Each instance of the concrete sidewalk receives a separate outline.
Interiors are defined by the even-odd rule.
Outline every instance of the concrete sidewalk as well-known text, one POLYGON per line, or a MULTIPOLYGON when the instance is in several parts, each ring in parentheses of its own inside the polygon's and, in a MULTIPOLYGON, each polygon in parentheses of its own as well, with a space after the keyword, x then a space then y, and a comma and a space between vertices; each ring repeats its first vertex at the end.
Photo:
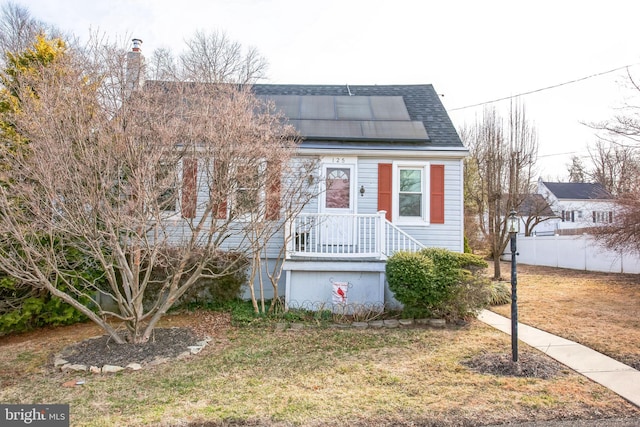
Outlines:
MULTIPOLYGON (((523 324, 518 322, 518 339, 523 342, 537 349, 570 368, 611 390, 630 402, 640 407, 640 372, 611 358, 582 345, 523 324)), ((511 335, 511 323, 510 319, 487 310, 483 310, 478 317, 479 320, 507 334, 511 335)))

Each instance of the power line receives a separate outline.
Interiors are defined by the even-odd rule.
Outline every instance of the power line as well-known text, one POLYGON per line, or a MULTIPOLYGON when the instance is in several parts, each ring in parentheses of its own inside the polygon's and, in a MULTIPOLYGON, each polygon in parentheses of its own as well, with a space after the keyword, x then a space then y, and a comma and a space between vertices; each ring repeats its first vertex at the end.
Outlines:
POLYGON ((588 155, 582 154, 580 153, 584 153, 584 151, 571 151, 573 152, 558 153, 546 154, 536 156, 539 158, 546 157, 563 156, 573 154, 577 155, 580 154, 580 156, 578 157, 588 157, 588 155))
POLYGON ((628 69, 628 67, 640 64, 640 63, 633 63, 635 64, 630 64, 610 70, 597 73, 587 76, 573 80, 533 90, 527 92, 523 92, 519 94, 508 96, 492 100, 456 108, 448 109, 448 111, 454 111, 466 109, 489 104, 515 98, 522 96, 531 94, 575 83, 603 75, 618 71, 624 69, 628 69))

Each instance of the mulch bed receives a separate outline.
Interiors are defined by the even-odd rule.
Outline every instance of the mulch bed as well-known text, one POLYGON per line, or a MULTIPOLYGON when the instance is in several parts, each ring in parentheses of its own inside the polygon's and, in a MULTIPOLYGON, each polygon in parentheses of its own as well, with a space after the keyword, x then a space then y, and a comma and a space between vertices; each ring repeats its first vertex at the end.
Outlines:
POLYGON ((177 316, 167 316, 166 323, 172 324, 172 327, 163 327, 155 329, 149 341, 143 344, 116 344, 108 335, 92 338, 70 345, 62 350, 61 357, 72 364, 101 367, 105 365, 111 365, 124 367, 131 363, 138 363, 143 365, 159 358, 174 358, 189 350, 188 347, 193 345, 207 337, 223 336, 231 325, 231 317, 229 313, 220 313, 200 311, 183 313, 177 316))
POLYGON ((131 363, 146 364, 158 358, 173 358, 189 350, 188 346, 195 345, 199 340, 190 328, 173 328, 163 329, 159 328, 154 330, 153 334, 147 343, 139 344, 126 343, 117 345, 108 335, 89 339, 65 348, 61 355, 68 363, 101 367, 105 365, 126 366, 131 363))
POLYGON ((518 354, 518 362, 512 362, 512 354, 498 353, 486 353, 478 355, 460 363, 479 373, 503 376, 530 377, 545 379, 550 379, 563 373, 567 368, 563 365, 547 356, 537 354, 529 352, 518 354))

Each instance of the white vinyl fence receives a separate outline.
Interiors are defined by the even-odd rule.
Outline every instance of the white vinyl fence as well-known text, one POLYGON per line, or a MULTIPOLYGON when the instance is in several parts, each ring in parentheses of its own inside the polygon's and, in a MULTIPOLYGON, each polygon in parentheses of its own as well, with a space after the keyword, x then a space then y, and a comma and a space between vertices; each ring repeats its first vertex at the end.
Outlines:
MULTIPOLYGON (((517 242, 518 262, 524 264, 546 266, 591 271, 623 273, 640 273, 640 259, 637 255, 618 250, 614 251, 605 248, 594 240, 591 236, 585 234, 573 236, 533 236, 529 237, 517 236, 517 242)), ((508 243, 504 259, 510 259, 510 247, 508 243)))

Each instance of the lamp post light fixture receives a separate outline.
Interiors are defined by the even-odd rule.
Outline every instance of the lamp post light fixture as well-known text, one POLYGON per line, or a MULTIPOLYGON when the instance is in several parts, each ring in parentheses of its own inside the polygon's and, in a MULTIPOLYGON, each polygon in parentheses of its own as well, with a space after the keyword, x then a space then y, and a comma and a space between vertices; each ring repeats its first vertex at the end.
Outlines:
POLYGON ((517 243, 516 241, 520 226, 520 220, 516 215, 516 211, 512 210, 509 215, 506 222, 507 227, 507 231, 510 235, 511 263, 511 329, 512 351, 512 362, 518 362, 518 323, 517 300, 517 263, 516 259, 517 253, 517 243))

